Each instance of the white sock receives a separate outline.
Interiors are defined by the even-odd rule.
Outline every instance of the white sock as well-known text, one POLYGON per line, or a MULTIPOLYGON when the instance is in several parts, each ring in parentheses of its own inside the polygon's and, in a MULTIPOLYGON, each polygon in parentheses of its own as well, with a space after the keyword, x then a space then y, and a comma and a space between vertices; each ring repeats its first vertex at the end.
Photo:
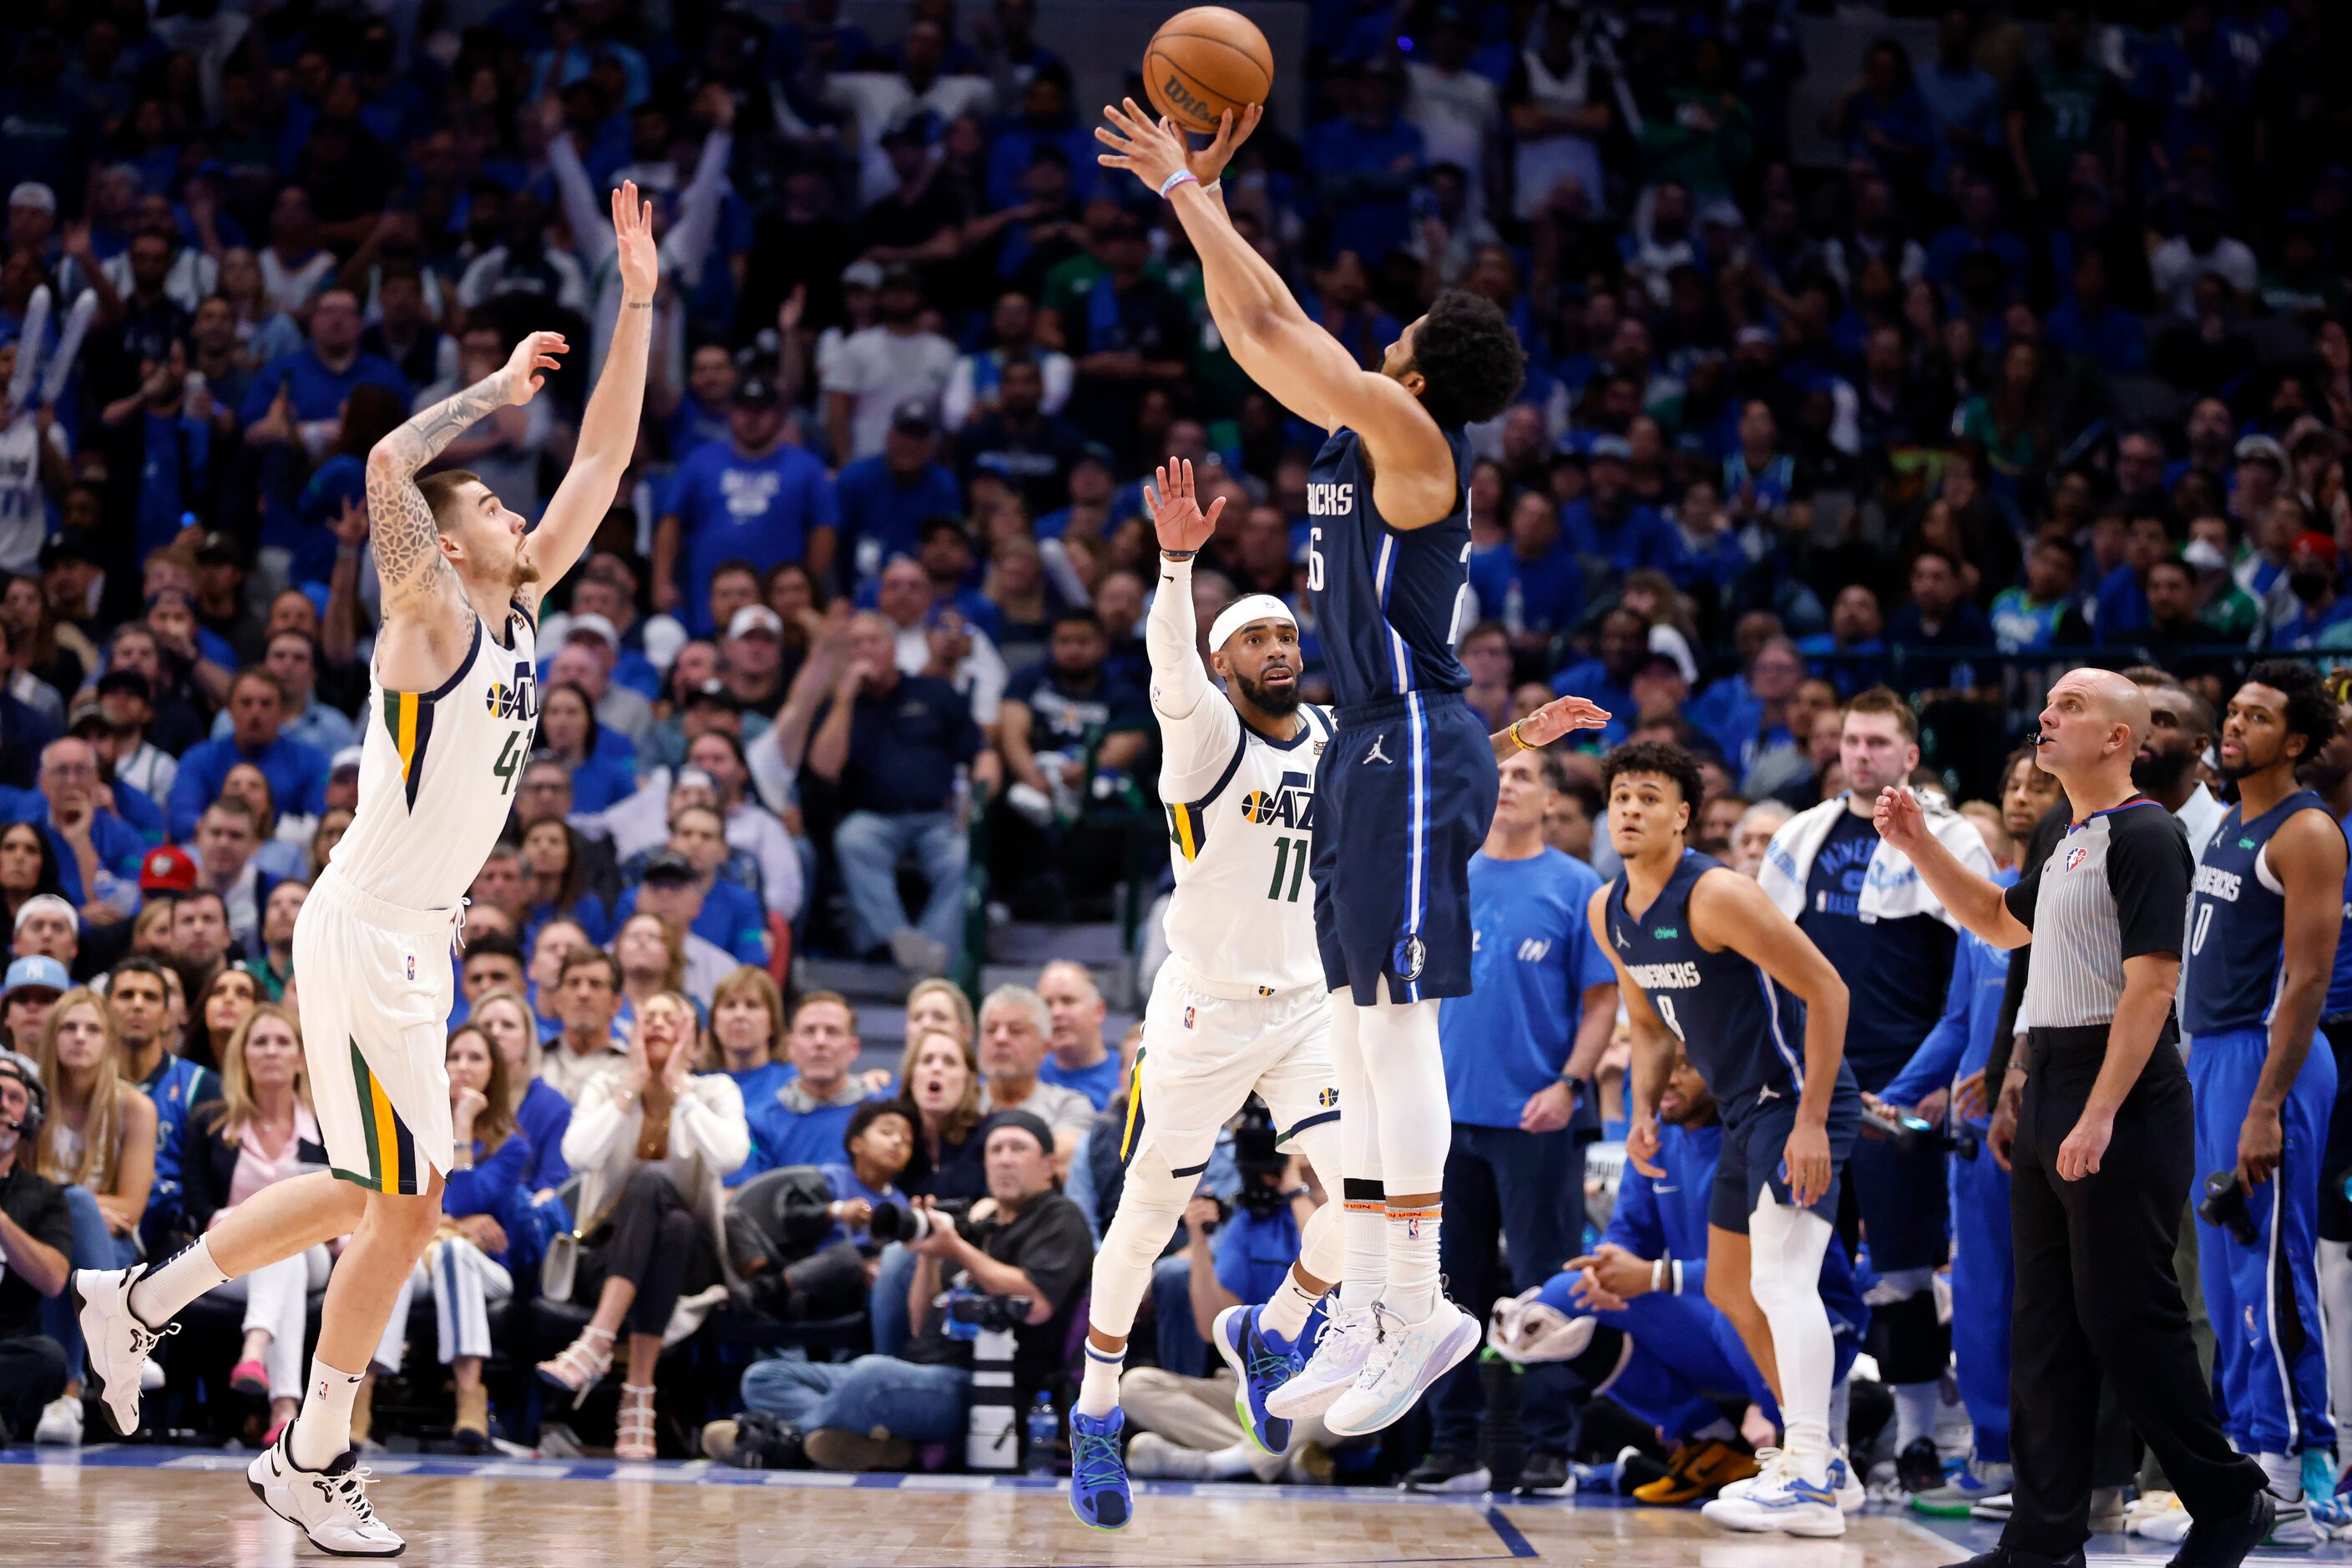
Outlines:
POLYGON ((2303 1501, 2300 1457, 2266 1452, 2255 1456, 2266 1478, 2266 1489, 2277 1500, 2291 1503, 2303 1501))
POLYGON ((201 1236, 160 1267, 149 1271, 133 1285, 129 1293, 129 1304, 134 1315, 152 1329, 161 1329, 197 1298, 227 1281, 230 1277, 219 1268, 209 1249, 208 1239, 201 1236))
POLYGON ((1339 1293, 1341 1312, 1356 1315, 1367 1311, 1382 1292, 1388 1275, 1387 1211, 1384 1198, 1379 1194, 1380 1183, 1349 1182, 1350 1189, 1370 1190, 1373 1195, 1363 1197, 1351 1196, 1344 1200, 1342 1225, 1344 1270, 1339 1293))
POLYGON ((354 1402, 364 1374, 342 1372, 314 1356, 303 1404, 287 1438, 289 1456, 298 1467, 310 1470, 324 1469, 351 1447, 351 1421, 354 1402))
POLYGON ((1300 1283, 1295 1268, 1286 1277, 1283 1285, 1265 1305, 1259 1319, 1261 1330, 1278 1335, 1286 1342, 1296 1342, 1319 1295, 1307 1291, 1300 1283))
POLYGON ((1780 1205, 1768 1188, 1750 1220, 1750 1292, 1767 1319, 1779 1367, 1785 1448, 1803 1460, 1808 1479, 1819 1479, 1814 1470, 1825 1467, 1830 1447, 1829 1419, 1834 1373, 1834 1341, 1819 1290, 1819 1271, 1832 1233, 1831 1224, 1817 1214, 1780 1205))
POLYGON ((1381 1296, 1386 1279, 1387 1255, 1384 1190, 1373 1090, 1365 1075, 1360 1043, 1361 1010, 1344 988, 1331 995, 1331 1049, 1342 1114, 1339 1123, 1342 1268, 1337 1310, 1349 1316, 1364 1314, 1381 1296))
POLYGON ((1889 1385, 1895 1403, 1897 1424, 1896 1448, 1898 1454, 1917 1438, 1934 1439, 1940 1408, 1940 1381, 1889 1385))
POLYGON ((1118 1390, 1125 1356, 1124 1347, 1118 1352, 1105 1352, 1089 1342, 1085 1346, 1085 1363, 1080 1387, 1074 1408, 1076 1414, 1097 1419, 1106 1416, 1118 1406, 1118 1390))
POLYGON ((1254 1474, 1253 1459, 1255 1452, 1245 1441, 1209 1452, 1205 1458, 1208 1477, 1213 1479, 1229 1479, 1254 1474))
POLYGON ((1439 1234, 1442 1221, 1442 1202, 1425 1206, 1402 1209, 1391 1204, 1387 1212, 1388 1280, 1382 1297, 1384 1305, 1406 1324, 1426 1321, 1436 1307, 1440 1279, 1439 1234))

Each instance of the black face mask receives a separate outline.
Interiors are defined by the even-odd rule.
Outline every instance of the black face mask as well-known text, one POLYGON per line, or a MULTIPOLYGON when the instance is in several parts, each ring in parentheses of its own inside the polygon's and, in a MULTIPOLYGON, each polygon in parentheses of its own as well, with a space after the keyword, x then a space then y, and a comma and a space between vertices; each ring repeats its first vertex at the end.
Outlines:
POLYGON ((2315 604, 2327 595, 2332 584, 2331 575, 2324 572, 2310 573, 2296 572, 2291 574, 2288 581, 2290 590, 2294 596, 2306 605, 2315 604))

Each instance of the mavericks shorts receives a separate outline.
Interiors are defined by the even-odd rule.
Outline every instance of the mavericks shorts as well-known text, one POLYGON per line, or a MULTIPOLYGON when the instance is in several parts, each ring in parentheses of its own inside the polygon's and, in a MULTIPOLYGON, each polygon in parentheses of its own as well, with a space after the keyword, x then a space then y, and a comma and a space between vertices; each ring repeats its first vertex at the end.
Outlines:
MULTIPOLYGON (((1328 1041, 1330 1009, 1328 994, 1309 985, 1269 997, 1227 995, 1228 986, 1213 992, 1178 959, 1165 962, 1151 989, 1121 1148, 1123 1164, 1146 1147, 1157 1152, 1178 1177, 1197 1174, 1206 1168, 1223 1126, 1255 1091, 1265 1099, 1280 1142, 1308 1127, 1337 1121, 1340 1111, 1328 1041)), ((1318 1173, 1326 1182, 1337 1180, 1338 1173, 1318 1173)))
POLYGON ((1390 1002, 1403 1004, 1469 994, 1473 934, 1466 869, 1489 827, 1498 795, 1498 770, 1485 724, 1456 692, 1389 699, 1339 710, 1338 731, 1318 772, 1314 863, 1316 931, 1329 989, 1349 988, 1357 1005, 1377 1005, 1384 975, 1390 1002))
MULTIPOLYGON (((1769 1187, 1781 1205, 1791 1202, 1784 1160, 1785 1145, 1795 1123, 1798 1101, 1795 1095, 1775 1092, 1742 1109, 1737 1116, 1727 1114, 1714 1186, 1710 1194, 1708 1224, 1736 1234, 1747 1234, 1763 1192, 1769 1187)), ((1859 1129, 1860 1094, 1850 1087, 1842 1087, 1832 1100, 1826 1124, 1832 1165, 1828 1191, 1816 1196, 1809 1207, 1835 1224, 1842 1184, 1859 1129)))
POLYGON ((453 1132, 445 1057, 455 979, 452 952, 460 912, 403 910, 360 891, 331 869, 320 877, 299 914, 292 946, 309 1087, 333 1174, 375 1192, 415 1195, 427 1192, 433 1171, 448 1172, 452 1162, 453 1132))

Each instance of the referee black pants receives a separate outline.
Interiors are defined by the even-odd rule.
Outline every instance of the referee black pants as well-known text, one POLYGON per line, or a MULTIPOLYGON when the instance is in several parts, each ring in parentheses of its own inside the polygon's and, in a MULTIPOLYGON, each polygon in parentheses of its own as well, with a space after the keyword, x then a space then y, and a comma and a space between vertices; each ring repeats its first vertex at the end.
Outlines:
POLYGON ((2242 1510, 2264 1479, 2257 1464, 2231 1450, 2214 1414, 2210 1388, 2200 1372, 2173 1261, 2174 1240, 2193 1172, 2190 1085, 2172 1040, 2160 1041, 2124 1103, 2097 1172, 2071 1183, 2057 1175, 2058 1152, 2080 1115, 2104 1058, 2105 1029, 2033 1030, 2032 1064, 2014 1149, 2011 1209, 2016 1278, 2012 1321, 2011 1433, 2015 1508, 2001 1541, 2012 1550, 2063 1560, 2085 1542, 2103 1366, 2110 1370, 2115 1394, 2193 1517, 2226 1517, 2242 1510))

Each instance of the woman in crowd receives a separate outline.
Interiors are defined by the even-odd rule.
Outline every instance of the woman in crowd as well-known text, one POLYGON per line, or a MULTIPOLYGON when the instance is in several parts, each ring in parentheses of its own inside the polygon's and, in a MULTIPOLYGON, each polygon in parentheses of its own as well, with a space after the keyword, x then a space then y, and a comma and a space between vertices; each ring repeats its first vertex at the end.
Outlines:
POLYGON ((649 913, 634 914, 622 923, 613 942, 613 952, 621 970, 624 1014, 628 1020, 635 1018, 645 1002, 664 992, 684 992, 685 964, 681 936, 658 917, 649 913))
MULTIPOLYGON (((16 913, 33 897, 47 895, 63 897, 58 865, 52 841, 38 824, 16 822, 0 830, 0 914, 13 931, 16 913)), ((168 927, 168 904, 164 904, 165 922, 168 927)))
POLYGON ((453 1120, 453 1160, 443 1194, 444 1223, 398 1299, 370 1371, 394 1376, 400 1371, 411 1303, 418 1294, 429 1297, 435 1307, 436 1345, 441 1363, 451 1368, 456 1392, 455 1437, 462 1451, 477 1455, 489 1447, 488 1404, 481 1369, 490 1351, 488 1304, 510 1299, 514 1290, 509 1256, 510 1241, 525 1225, 530 1193, 524 1182, 531 1150, 512 1118, 507 1061, 487 1030, 471 1021, 449 1036, 446 1058, 453 1120))
MULTIPOLYGON (((49 1102, 34 1152, 35 1169, 64 1188, 73 1228, 72 1263, 76 1268, 118 1269, 137 1259, 137 1235, 153 1178, 157 1115, 152 1102, 120 1076, 120 1059, 105 1003, 89 988, 76 988, 59 997, 41 1035, 37 1058, 49 1102)), ((49 1332, 64 1346, 74 1373, 64 1394, 46 1410, 35 1434, 39 1442, 79 1444, 82 1434, 82 1340, 70 1292, 51 1300, 45 1311, 49 1332)))
POLYGON ((509 1114, 529 1146, 522 1179, 525 1191, 536 1198, 550 1195, 568 1179, 571 1173, 562 1157, 562 1142, 572 1111, 571 1102, 551 1085, 536 1076, 540 1051, 536 1021, 527 999, 520 991, 501 990, 487 993, 475 1003, 468 1020, 489 1038, 502 1060, 501 1080, 509 1114))
POLYGON ((61 620, 50 605, 37 575, 15 575, 0 597, 0 616, 14 636, 17 668, 59 693, 76 693, 100 667, 100 657, 80 627, 70 621, 61 620))
POLYGON ((347 808, 334 807, 322 813, 310 842, 310 875, 313 877, 324 869, 334 848, 352 820, 353 813, 347 808))
POLYGON ((257 255, 248 247, 236 247, 224 251, 220 258, 217 295, 228 302, 235 315, 238 361, 244 369, 254 370, 280 355, 299 351, 303 345, 299 328, 278 308, 268 293, 257 255))
POLYGON ((905 1004, 902 1038, 911 1041, 930 1031, 944 1030, 968 1042, 976 1037, 976 1021, 970 999, 955 984, 941 977, 921 980, 911 990, 905 1004))
MULTIPOLYGON (((228 1038, 220 1064, 222 1098, 196 1111, 183 1164, 184 1205, 190 1225, 197 1233, 208 1229, 221 1215, 278 1182, 327 1165, 318 1123, 309 1105, 299 1027, 292 1014, 277 1005, 257 1006, 228 1038)), ((316 1245, 225 1284, 215 1294, 247 1301, 243 1342, 229 1380, 234 1390, 269 1401, 267 1445, 298 1409, 304 1380, 303 1344, 309 1291, 323 1288, 331 1268, 327 1246, 316 1245)))
POLYGON ((625 1064, 593 1079, 583 1093, 563 1141, 563 1158, 583 1176, 576 1214, 583 1237, 569 1299, 594 1306, 591 1321, 572 1344, 537 1368, 541 1380, 580 1403, 610 1370, 620 1333, 628 1335, 615 1456, 629 1460, 655 1457, 654 1380, 661 1346, 697 1329, 709 1305, 691 1302, 725 1279, 722 1182, 749 1157, 750 1141, 739 1092, 724 1074, 694 1075, 695 1020, 691 1004, 673 990, 648 996, 640 1008, 625 1064))
POLYGON ((233 765, 222 782, 221 795, 241 799, 254 811, 259 844, 252 858, 266 878, 276 879, 308 876, 306 847, 312 841, 318 823, 309 816, 278 817, 273 792, 266 775, 256 764, 241 762, 233 765))
POLYGON ((528 948, 546 921, 560 917, 576 921, 595 941, 610 933, 609 918, 600 897, 586 889, 583 842, 579 833, 562 818, 550 816, 533 823, 525 830, 521 849, 530 886, 522 940, 528 948))
POLYGON ((538 744, 571 772, 575 812, 600 812, 636 792, 635 774, 625 758, 599 754, 600 745, 608 745, 595 718, 592 700, 581 687, 568 682, 543 689, 538 744))
POLYGON ((242 968, 229 967, 217 973, 204 992, 186 1047, 191 1059, 215 1063, 225 1058, 226 1044, 265 998, 260 995, 260 984, 251 973, 242 968))
POLYGON ((707 1070, 724 1072, 735 1083, 746 1107, 775 1092, 794 1077, 794 1069, 779 1058, 784 1033, 784 1006, 776 983, 765 971, 745 965, 719 983, 713 993, 710 1025, 711 1048, 706 1056, 707 1070))
POLYGON ((900 1066, 898 1100, 915 1113, 916 1148, 903 1184, 909 1194, 974 1200, 986 1193, 985 1174, 975 1133, 981 1121, 982 1083, 973 1049, 967 1036, 937 1028, 910 1036, 900 1066))

